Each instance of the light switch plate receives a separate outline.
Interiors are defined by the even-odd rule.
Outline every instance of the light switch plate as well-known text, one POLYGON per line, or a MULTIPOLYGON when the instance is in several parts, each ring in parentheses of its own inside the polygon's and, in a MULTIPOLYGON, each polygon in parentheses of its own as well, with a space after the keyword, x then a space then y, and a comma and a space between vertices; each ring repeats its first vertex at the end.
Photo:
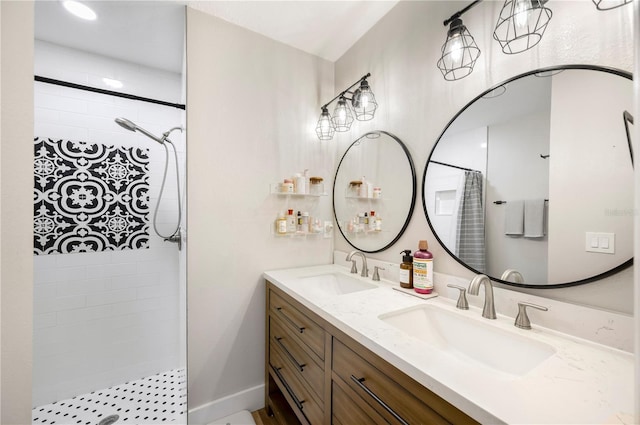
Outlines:
POLYGON ((615 233, 590 232, 586 232, 585 245, 585 250, 589 252, 612 254, 616 253, 615 252, 615 233))

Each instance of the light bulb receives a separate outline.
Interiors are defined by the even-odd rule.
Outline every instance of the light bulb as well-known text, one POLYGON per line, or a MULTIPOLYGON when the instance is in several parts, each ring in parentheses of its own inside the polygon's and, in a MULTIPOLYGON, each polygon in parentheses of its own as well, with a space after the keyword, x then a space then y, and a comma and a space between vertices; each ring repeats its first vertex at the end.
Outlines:
POLYGON ((457 62, 461 60, 463 50, 462 48, 462 44, 458 36, 456 39, 451 42, 450 46, 450 50, 449 50, 451 58, 453 62, 457 62))
POLYGON ((339 118, 341 122, 345 122, 344 121, 346 118, 346 111, 344 107, 341 107, 339 111, 339 118))
POLYGON ((369 104, 369 98, 367 94, 365 93, 363 93, 360 100, 361 100, 362 108, 366 110, 369 104))
POLYGON ((514 17, 515 19, 515 23, 518 28, 524 28, 527 26, 529 18, 529 11, 531 7, 531 4, 529 0, 522 0, 517 3, 515 12, 514 17))
POLYGON ((323 119, 321 122, 321 129, 324 131, 328 130, 330 126, 329 121, 327 119, 323 119))

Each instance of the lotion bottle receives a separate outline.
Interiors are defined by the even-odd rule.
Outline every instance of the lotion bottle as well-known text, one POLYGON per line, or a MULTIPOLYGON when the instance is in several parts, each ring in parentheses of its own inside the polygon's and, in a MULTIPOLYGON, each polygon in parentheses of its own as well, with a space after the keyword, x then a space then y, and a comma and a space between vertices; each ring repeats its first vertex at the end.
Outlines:
POLYGON ((375 231, 378 232, 382 231, 382 218, 378 215, 376 216, 375 225, 375 231))
POLYGON ((303 174, 301 173, 296 173, 294 177, 294 179, 295 193, 300 194, 305 194, 307 193, 306 186, 306 180, 303 174))
POLYGON ((426 240, 421 240, 419 243, 419 250, 414 253, 413 264, 413 281, 414 291, 421 294, 430 294, 433 289, 433 255, 428 250, 428 244, 426 240))
POLYGON ((297 228, 297 221, 295 216, 294 215, 294 210, 292 209, 288 209, 288 211, 286 223, 286 232, 289 233, 295 233, 297 228))
POLYGON ((401 287, 409 289, 413 288, 413 258, 411 254, 411 250, 405 250, 400 253, 404 254, 402 258, 402 263, 400 264, 399 281, 401 287))

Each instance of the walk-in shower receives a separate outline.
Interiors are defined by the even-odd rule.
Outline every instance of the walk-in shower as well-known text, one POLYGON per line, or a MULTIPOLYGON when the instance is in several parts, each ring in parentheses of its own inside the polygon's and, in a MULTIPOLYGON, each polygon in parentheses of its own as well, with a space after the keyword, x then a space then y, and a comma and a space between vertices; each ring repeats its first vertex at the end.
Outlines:
POLYGON ((165 132, 159 137, 123 117, 115 118, 115 122, 122 127, 133 132, 139 132, 159 143, 165 148, 165 164, 162 182, 156 205, 154 210, 153 221, 153 226, 155 233, 166 241, 177 243, 180 250, 182 246, 182 238, 180 225, 182 216, 182 212, 180 192, 179 164, 176 147, 168 137, 172 132, 178 130, 183 133, 183 128, 179 126, 174 127, 165 132), (167 235, 163 234, 158 230, 157 219, 158 210, 160 205, 165 187, 170 154, 167 145, 171 146, 173 153, 176 174, 177 200, 177 223, 173 232, 167 235))
POLYGON ((186 237, 186 196, 185 185, 187 145, 183 130, 186 120, 184 60, 184 6, 169 2, 104 2, 91 2, 98 15, 98 25, 85 25, 66 13, 59 2, 34 2, 34 196, 32 425, 186 424, 187 420, 186 347, 186 237), (121 81, 120 87, 109 86, 105 79, 121 81), (143 27, 145 31, 128 32, 143 27))

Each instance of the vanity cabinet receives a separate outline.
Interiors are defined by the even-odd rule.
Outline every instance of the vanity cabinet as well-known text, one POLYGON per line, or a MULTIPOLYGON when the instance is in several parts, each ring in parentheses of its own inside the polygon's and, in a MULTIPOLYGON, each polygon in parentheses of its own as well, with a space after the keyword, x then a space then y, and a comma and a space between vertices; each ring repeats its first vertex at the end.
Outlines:
POLYGON ((473 419, 393 366, 311 311, 267 280, 266 303, 266 327, 265 402, 268 414, 275 414, 280 423, 325 424, 349 425, 368 424, 476 424, 473 419))
POLYGON ((265 391, 266 405, 268 413, 277 415, 280 423, 287 424, 292 423, 292 418, 297 418, 297 422, 304 424, 317 424, 328 423, 325 419, 325 383, 326 379, 325 366, 326 335, 320 319, 286 294, 267 284, 266 324, 266 361, 265 368, 267 385, 265 391), (284 398, 286 404, 281 403, 284 398))

